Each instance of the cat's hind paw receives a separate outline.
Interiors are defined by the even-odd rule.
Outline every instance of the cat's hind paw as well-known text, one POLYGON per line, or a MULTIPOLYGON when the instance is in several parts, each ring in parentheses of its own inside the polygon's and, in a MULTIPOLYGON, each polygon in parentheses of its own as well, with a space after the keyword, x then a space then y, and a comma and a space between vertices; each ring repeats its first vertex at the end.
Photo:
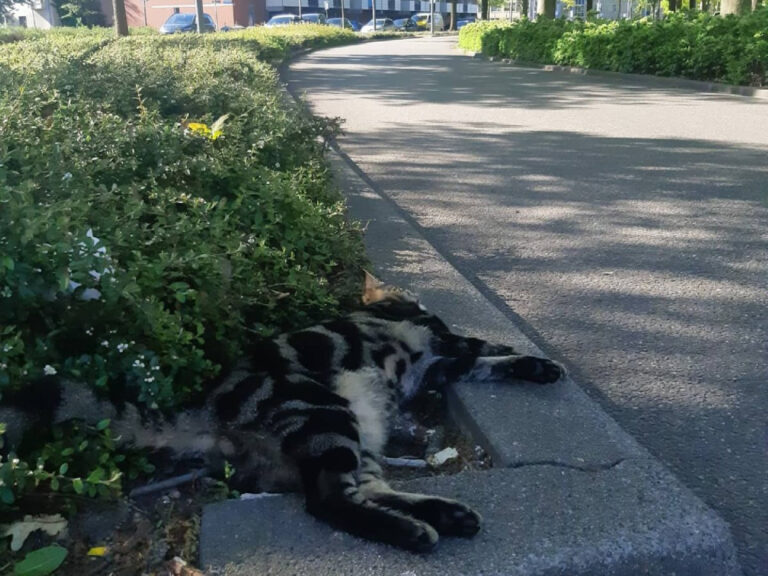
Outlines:
POLYGON ((547 384, 556 382, 566 376, 567 372, 565 368, 560 364, 549 359, 530 356, 522 356, 515 361, 512 367, 512 377, 540 384, 547 384))

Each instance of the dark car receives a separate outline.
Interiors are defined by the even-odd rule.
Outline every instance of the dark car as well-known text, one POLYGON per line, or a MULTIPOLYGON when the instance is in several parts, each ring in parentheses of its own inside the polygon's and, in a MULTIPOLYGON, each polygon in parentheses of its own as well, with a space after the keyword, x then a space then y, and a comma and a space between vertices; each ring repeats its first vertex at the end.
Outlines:
POLYGON ((465 18, 457 21, 457 30, 459 30, 463 27, 468 24, 473 23, 477 20, 476 19, 472 17, 468 18, 465 18))
POLYGON ((265 25, 267 27, 276 27, 289 25, 294 24, 301 23, 301 19, 297 15, 291 14, 280 14, 272 17, 270 19, 265 25))
POLYGON ((342 27, 342 18, 331 18, 326 21, 326 25, 342 28, 350 29, 354 31, 360 31, 360 24, 356 22, 352 21, 347 18, 344 18, 344 24, 342 27))
POLYGON ((320 24, 326 24, 326 18, 325 14, 319 13, 306 13, 308 14, 303 14, 301 18, 303 22, 307 23, 320 24))
MULTIPOLYGON (((161 34, 170 34, 184 32, 195 32, 197 28, 196 14, 192 13, 175 13, 158 29, 161 34)), ((204 13, 203 17, 202 26, 202 32, 212 32, 216 31, 216 26, 210 15, 204 13)))
POLYGON ((394 19, 393 23, 397 30, 404 31, 415 31, 419 30, 418 25, 410 18, 394 19))

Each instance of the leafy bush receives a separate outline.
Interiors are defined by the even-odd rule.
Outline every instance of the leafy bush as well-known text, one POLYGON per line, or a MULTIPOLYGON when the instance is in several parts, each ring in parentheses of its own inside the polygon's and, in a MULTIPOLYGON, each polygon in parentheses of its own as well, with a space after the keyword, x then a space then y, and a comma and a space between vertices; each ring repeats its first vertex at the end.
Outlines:
POLYGON ((465 49, 479 51, 489 56, 501 56, 525 62, 568 65, 612 71, 672 76, 756 86, 766 85, 766 69, 768 65, 768 7, 747 15, 722 17, 688 11, 673 14, 661 21, 640 20, 606 21, 572 21, 541 19, 535 22, 525 20, 505 24, 479 22, 463 28, 460 33, 459 44, 465 49))
MULTIPOLYGON (((308 25, 275 31, 252 30, 220 35, 164 37, 146 34, 114 41, 100 30, 49 34, 3 45, 0 63, 0 395, 48 373, 79 380, 103 391, 127 386, 146 407, 172 411, 233 362, 251 338, 297 327, 334 314, 355 300, 357 274, 364 259, 359 231, 347 222, 341 196, 332 189, 323 156, 325 140, 338 130, 335 121, 316 119, 284 96, 274 68, 257 58, 284 59, 291 49, 305 45, 326 45, 350 40, 350 32, 308 25)), ((52 469, 45 466, 38 471, 50 484, 52 469)), ((51 448, 45 461, 60 466, 51 448)))

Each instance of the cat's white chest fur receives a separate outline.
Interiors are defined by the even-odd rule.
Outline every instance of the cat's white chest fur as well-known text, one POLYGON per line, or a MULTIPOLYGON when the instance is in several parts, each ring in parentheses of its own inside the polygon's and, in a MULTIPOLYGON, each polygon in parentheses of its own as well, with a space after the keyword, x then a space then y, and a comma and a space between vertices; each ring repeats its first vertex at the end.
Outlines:
POLYGON ((357 371, 343 371, 335 380, 335 392, 350 401, 350 408, 356 416, 359 426, 360 439, 362 448, 377 454, 381 453, 387 440, 388 430, 388 418, 389 402, 387 386, 381 371, 373 368, 364 368, 357 371))

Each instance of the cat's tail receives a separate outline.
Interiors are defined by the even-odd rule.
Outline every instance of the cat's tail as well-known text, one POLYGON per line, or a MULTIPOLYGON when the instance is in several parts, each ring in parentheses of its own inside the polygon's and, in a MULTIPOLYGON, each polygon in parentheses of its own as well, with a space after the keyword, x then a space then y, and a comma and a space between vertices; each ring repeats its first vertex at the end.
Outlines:
POLYGON ((102 419, 115 417, 116 411, 112 404, 98 399, 94 393, 84 384, 67 380, 54 376, 45 376, 27 384, 20 389, 4 393, 0 402, 0 422, 5 425, 2 446, 2 453, 14 452, 25 436, 32 430, 36 432, 46 430, 52 425, 74 419, 79 419, 94 423, 102 419))

